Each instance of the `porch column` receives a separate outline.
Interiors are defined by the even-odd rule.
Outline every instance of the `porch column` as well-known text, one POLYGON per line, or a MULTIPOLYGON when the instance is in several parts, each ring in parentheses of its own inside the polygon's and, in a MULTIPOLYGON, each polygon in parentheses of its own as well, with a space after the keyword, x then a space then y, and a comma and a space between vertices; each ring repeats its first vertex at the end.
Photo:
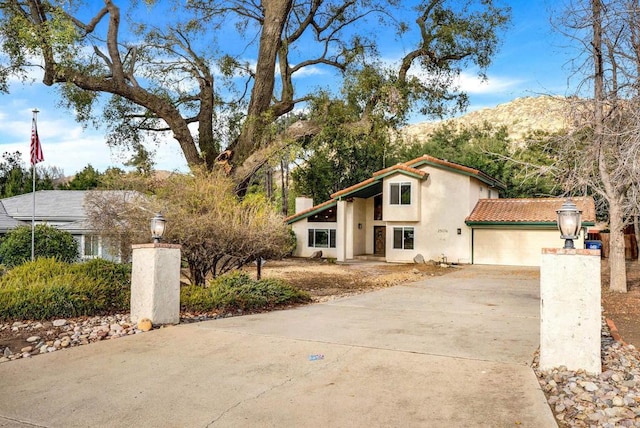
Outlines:
POLYGON ((336 212, 337 217, 336 240, 336 257, 338 262, 343 262, 346 260, 347 234, 347 202, 343 200, 339 200, 337 203, 336 212))

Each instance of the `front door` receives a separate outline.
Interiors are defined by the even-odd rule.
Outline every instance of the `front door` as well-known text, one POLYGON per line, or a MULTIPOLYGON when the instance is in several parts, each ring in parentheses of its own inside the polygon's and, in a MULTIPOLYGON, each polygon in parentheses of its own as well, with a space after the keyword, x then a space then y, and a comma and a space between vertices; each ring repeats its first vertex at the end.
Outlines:
POLYGON ((385 256, 386 240, 386 226, 374 226, 374 255, 385 256))

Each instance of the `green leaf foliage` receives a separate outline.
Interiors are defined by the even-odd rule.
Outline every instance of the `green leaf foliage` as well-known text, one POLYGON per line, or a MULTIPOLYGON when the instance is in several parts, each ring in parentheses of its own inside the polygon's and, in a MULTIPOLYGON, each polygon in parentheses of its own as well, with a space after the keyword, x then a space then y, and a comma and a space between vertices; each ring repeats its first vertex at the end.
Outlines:
MULTIPOLYGON (((34 253, 36 258, 53 258, 65 262, 75 262, 78 258, 78 244, 70 233, 47 225, 42 224, 35 226, 34 247, 34 253)), ((0 256, 2 263, 9 267, 17 266, 30 260, 31 258, 31 244, 32 232, 30 226, 21 226, 12 230, 5 236, 0 244, 0 256)))
POLYGON ((271 279, 253 280, 247 273, 237 271, 226 275, 220 276, 209 282, 208 287, 204 287, 192 285, 182 287, 180 300, 182 310, 192 312, 208 312, 212 311, 227 312, 240 310, 249 311, 262 310, 291 304, 308 303, 311 299, 309 294, 279 280, 271 279))
POLYGON ((50 258, 41 258, 33 262, 28 262, 10 270, 0 278, 0 320, 41 320, 66 317, 91 316, 128 311, 130 302, 130 281, 131 269, 129 265, 123 265, 99 259, 77 264, 66 263, 50 258))
MULTIPOLYGON (((546 151, 546 144, 532 140, 522 147, 514 148, 509 140, 507 129, 503 127, 496 129, 489 124, 479 127, 471 127, 458 130, 450 126, 445 125, 438 129, 426 142, 409 144, 400 148, 397 155, 397 162, 404 162, 426 154, 483 171, 485 173, 503 182, 507 188, 505 192, 501 192, 502 197, 536 197, 557 195, 563 190, 557 187, 557 182, 553 176, 546 176, 540 172, 543 166, 553 164, 552 155, 546 151)), ((547 141, 539 136, 537 141, 547 141)))

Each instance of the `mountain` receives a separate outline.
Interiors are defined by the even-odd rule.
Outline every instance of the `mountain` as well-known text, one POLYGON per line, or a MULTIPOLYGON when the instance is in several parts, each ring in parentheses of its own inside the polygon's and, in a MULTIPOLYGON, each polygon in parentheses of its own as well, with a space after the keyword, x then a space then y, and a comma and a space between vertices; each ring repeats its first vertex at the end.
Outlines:
POLYGON ((442 121, 426 122, 410 125, 404 128, 402 133, 414 142, 423 142, 431 136, 435 130, 445 124, 452 126, 457 129, 473 126, 481 126, 485 123, 492 124, 494 128, 506 126, 512 143, 520 141, 525 136, 533 131, 539 130, 552 133, 567 128, 566 118, 569 112, 570 104, 567 98, 554 96, 541 96, 518 98, 510 102, 498 105, 494 108, 484 108, 480 110, 470 112, 459 117, 442 121))

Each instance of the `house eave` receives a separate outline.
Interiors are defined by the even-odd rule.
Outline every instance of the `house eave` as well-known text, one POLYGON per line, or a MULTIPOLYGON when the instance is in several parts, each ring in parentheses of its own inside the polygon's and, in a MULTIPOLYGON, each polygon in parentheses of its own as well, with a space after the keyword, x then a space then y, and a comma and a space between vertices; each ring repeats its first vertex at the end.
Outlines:
POLYGON ((478 170, 475 170, 476 172, 467 171, 465 166, 465 169, 456 168, 445 165, 439 163, 433 162, 427 159, 422 159, 411 165, 412 168, 417 168, 423 165, 428 165, 433 167, 475 178, 484 183, 492 187, 497 188, 504 191, 508 187, 504 183, 478 170))
MULTIPOLYGON (((516 222, 514 221, 464 221, 467 226, 478 228, 488 228, 498 226, 506 228, 512 227, 515 228, 529 227, 534 228, 546 228, 557 229, 557 222, 523 221, 516 222)), ((585 221, 581 223, 583 227, 594 226, 596 222, 585 221)))
POLYGON ((304 219, 316 214, 327 209, 337 205, 337 201, 332 201, 329 203, 324 203, 320 205, 314 209, 300 214, 301 215, 295 215, 287 219, 286 218, 286 223, 290 225, 304 219))

